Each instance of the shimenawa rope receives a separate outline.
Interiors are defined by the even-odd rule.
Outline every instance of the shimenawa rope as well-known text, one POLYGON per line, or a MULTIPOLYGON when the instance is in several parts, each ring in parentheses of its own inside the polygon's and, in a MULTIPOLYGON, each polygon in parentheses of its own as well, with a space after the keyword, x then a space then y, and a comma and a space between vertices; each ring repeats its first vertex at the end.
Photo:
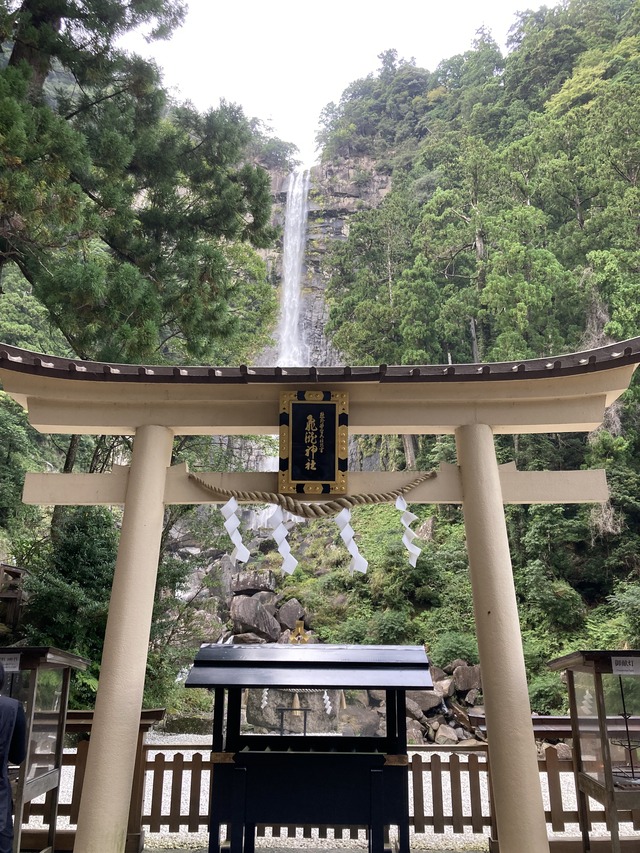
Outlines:
POLYGON ((288 495, 257 491, 243 491, 226 489, 212 486, 196 474, 189 472, 189 478, 208 491, 227 499, 234 498, 238 500, 255 503, 266 503, 276 505, 295 515, 305 518, 320 518, 335 515, 345 509, 360 505, 388 503, 406 494, 422 483, 437 476, 437 472, 433 470, 422 474, 406 486, 388 492, 376 494, 364 494, 340 497, 324 502, 305 503, 288 495))

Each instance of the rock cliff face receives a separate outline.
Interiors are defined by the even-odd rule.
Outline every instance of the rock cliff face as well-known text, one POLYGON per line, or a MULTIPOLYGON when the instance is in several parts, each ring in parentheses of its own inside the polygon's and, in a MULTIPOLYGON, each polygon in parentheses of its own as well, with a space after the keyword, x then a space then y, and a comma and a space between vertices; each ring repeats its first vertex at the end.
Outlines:
MULTIPOLYGON (((378 206, 390 188, 390 177, 376 173, 374 161, 367 158, 359 158, 321 164, 311 170, 307 235, 307 247, 301 282, 302 294, 302 331, 310 353, 310 364, 318 366, 344 363, 343 357, 330 343, 324 331, 328 317, 325 295, 327 280, 323 259, 332 241, 346 239, 349 231, 349 217, 360 210, 378 206)), ((288 176, 279 171, 271 174, 274 205, 274 225, 283 226, 287 191, 288 176)), ((282 241, 279 246, 266 255, 271 278, 275 283, 282 280, 282 241)), ((259 364, 275 364, 276 350, 269 350, 261 356, 259 364)))

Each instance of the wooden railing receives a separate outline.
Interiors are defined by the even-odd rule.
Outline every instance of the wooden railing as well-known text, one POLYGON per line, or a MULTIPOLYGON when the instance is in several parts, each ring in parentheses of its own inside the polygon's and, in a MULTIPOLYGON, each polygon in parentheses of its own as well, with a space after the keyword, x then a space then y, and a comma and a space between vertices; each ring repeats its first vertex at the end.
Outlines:
MULTIPOLYGON (((411 823, 416 833, 434 832, 443 833, 448 828, 454 832, 464 832, 466 827, 481 834, 491 823, 487 793, 487 763, 484 749, 465 754, 458 751, 441 754, 432 750, 413 753, 410 760, 410 788, 413 805, 411 823)), ((164 829, 170 832, 204 830, 208 825, 208 797, 211 767, 206 755, 185 745, 171 746, 163 745, 160 751, 155 747, 148 748, 149 755, 145 763, 148 783, 142 822, 152 833, 164 829)), ((330 831, 335 837, 356 838, 365 827, 326 824, 322 826, 303 828, 304 837, 310 837, 316 829, 322 839, 330 831)), ((282 837, 294 836, 296 827, 258 825, 258 837, 268 833, 282 837)))
MULTIPOLYGON (((495 837, 490 808, 487 754, 483 747, 464 752, 454 747, 420 747, 413 750, 410 759, 411 828, 415 834, 453 832, 483 834, 495 837)), ((201 832, 207 829, 211 765, 208 751, 200 745, 178 744, 148 745, 143 746, 144 790, 139 826, 149 833, 170 832, 201 832)), ((551 748, 539 765, 546 806, 546 817, 550 833, 571 832, 578 836, 575 797, 567 797, 566 792, 573 789, 572 785, 562 784, 562 779, 572 781, 572 762, 559 760, 555 751, 551 748)), ((70 849, 70 841, 66 837, 76 823, 88 742, 80 741, 77 752, 66 752, 64 757, 65 773, 72 784, 64 786, 68 792, 59 803, 60 849, 70 849)), ((304 837, 310 837, 315 829, 320 837, 358 838, 363 826, 335 826, 303 827, 304 837)), ((46 803, 32 802, 25 811, 24 819, 33 829, 46 813, 46 803)), ((286 838, 295 834, 296 826, 259 826, 258 836, 269 834, 286 838)), ((626 814, 621 819, 631 820, 636 829, 640 829, 640 815, 626 814)), ((604 822, 604 810, 591 811, 592 822, 604 822)))

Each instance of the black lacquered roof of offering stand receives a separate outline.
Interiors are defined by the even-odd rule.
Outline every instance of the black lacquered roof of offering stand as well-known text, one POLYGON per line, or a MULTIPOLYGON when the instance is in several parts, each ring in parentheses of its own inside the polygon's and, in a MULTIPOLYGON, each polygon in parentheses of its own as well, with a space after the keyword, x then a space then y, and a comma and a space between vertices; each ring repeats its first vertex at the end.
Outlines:
POLYGON ((422 646, 398 646, 310 645, 265 644, 260 646, 205 644, 200 648, 186 682, 186 687, 261 687, 407 689, 433 689, 428 658, 422 646))

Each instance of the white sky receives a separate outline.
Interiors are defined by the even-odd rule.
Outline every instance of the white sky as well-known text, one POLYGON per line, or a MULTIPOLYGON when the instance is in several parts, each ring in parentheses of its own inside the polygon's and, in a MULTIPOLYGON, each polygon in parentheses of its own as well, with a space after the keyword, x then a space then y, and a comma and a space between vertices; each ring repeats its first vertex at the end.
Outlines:
POLYGON ((472 0, 391 0, 381 3, 370 0, 323 0, 313 4, 292 0, 190 0, 187 22, 166 42, 145 43, 139 38, 124 43, 147 57, 153 56, 164 70, 164 83, 182 100, 190 100, 201 110, 218 104, 221 98, 240 104, 248 117, 258 117, 270 125, 277 136, 297 145, 307 166, 314 162, 315 137, 320 111, 329 101, 338 101, 347 84, 379 69, 378 54, 394 47, 405 60, 414 57, 418 66, 433 70, 441 60, 468 50, 478 28, 486 26, 503 50, 508 32, 517 11, 543 6, 540 0, 489 0, 485 4, 472 0))

